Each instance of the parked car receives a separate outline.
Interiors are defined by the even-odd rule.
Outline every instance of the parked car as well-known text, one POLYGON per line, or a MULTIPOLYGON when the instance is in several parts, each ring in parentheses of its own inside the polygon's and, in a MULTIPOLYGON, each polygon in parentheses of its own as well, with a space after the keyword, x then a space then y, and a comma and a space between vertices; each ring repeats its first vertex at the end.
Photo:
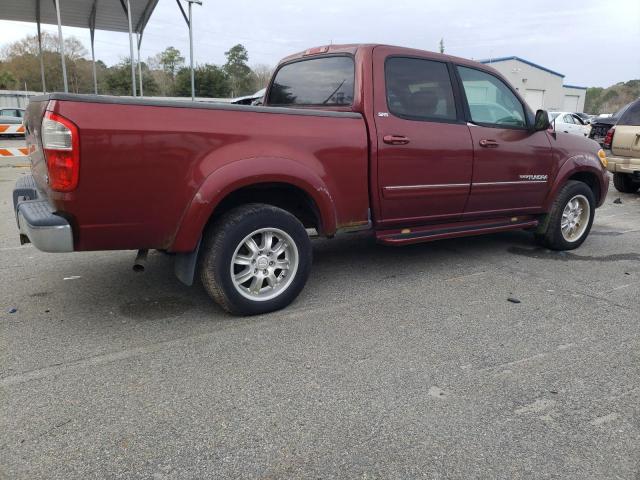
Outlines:
POLYGON ((603 204, 609 184, 604 153, 591 139, 550 133, 547 111, 533 112, 507 80, 490 66, 459 58, 417 50, 379 45, 331 45, 288 56, 278 65, 261 106, 197 103, 71 94, 52 94, 31 98, 26 118, 32 175, 21 177, 12 193, 21 240, 49 252, 137 249, 140 262, 150 248, 175 254, 177 277, 191 285, 197 275, 211 297, 232 314, 258 314, 285 307, 300 293, 310 273, 312 254, 308 228, 327 238, 356 231, 367 232, 383 244, 393 246, 518 229, 532 230, 536 240, 549 249, 567 250, 579 247, 589 235, 596 208, 603 204), (497 103, 504 115, 493 115, 497 103))
POLYGON ((14 108, 4 108, 0 110, 0 137, 10 137, 15 136, 24 137, 24 127, 22 126, 24 113, 24 109, 14 108))
POLYGON ((25 109, 17 108, 4 108, 0 109, 0 123, 4 123, 5 117, 9 117, 22 119, 23 118, 25 113, 25 109))
POLYGON ((578 115, 570 112, 549 112, 549 119, 556 132, 567 133, 582 136, 588 136, 590 131, 590 127, 584 123, 578 115))
POLYGON ((597 117, 591 121, 591 131, 588 137, 598 142, 601 146, 604 145, 604 141, 607 133, 617 122, 619 118, 623 115, 626 110, 633 102, 631 102, 613 114, 604 114, 597 117))
POLYGON ((234 104, 245 105, 254 105, 260 102, 264 96, 266 91, 266 88, 258 91, 251 95, 240 97, 234 98, 230 103, 234 104))
POLYGON ((573 112, 573 115, 575 115, 579 117, 583 124, 588 125, 592 122, 591 121, 592 115, 587 114, 583 112, 573 112))
POLYGON ((612 154, 608 168, 613 174, 614 186, 618 191, 628 193, 637 192, 640 187, 640 98, 630 104, 614 126, 608 132, 604 141, 604 147, 611 149, 612 154))

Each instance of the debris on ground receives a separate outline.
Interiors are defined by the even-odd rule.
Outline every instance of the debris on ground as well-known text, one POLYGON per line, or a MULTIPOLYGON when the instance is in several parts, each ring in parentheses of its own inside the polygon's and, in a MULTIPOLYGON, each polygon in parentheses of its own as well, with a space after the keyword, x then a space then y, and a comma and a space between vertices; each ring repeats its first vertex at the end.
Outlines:
POLYGON ((614 200, 613 203, 616 204, 622 204, 622 202, 621 198, 618 198, 614 200))
POLYGON ((512 303, 516 304, 520 304, 522 302, 518 299, 513 297, 509 297, 507 300, 512 303))
POLYGON ((17 312, 17 308, 13 307, 12 307, 8 309, 8 313, 13 314, 11 313, 15 313, 17 312))
POLYGON ((81 276, 77 275, 73 275, 75 276, 64 277, 63 280, 75 280, 81 278, 81 276))

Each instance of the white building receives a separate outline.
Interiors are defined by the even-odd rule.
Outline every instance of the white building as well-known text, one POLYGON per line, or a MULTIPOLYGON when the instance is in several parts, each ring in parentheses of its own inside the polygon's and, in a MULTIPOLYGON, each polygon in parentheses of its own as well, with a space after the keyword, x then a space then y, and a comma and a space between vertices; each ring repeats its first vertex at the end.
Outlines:
POLYGON ((512 56, 481 61, 481 63, 489 65, 497 70, 512 83, 533 110, 542 109, 549 111, 560 111, 583 112, 585 103, 586 87, 582 87, 563 84, 564 75, 516 56, 512 56))

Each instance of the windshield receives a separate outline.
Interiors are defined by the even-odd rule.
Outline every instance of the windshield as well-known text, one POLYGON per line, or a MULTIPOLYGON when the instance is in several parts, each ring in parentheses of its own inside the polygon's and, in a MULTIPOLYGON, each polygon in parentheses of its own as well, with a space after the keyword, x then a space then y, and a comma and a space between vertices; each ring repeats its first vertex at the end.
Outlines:
POLYGON ((354 63, 352 58, 348 56, 332 56, 299 61, 285 65, 278 70, 270 90, 268 100, 269 105, 336 106, 347 106, 352 104, 354 93, 354 63))

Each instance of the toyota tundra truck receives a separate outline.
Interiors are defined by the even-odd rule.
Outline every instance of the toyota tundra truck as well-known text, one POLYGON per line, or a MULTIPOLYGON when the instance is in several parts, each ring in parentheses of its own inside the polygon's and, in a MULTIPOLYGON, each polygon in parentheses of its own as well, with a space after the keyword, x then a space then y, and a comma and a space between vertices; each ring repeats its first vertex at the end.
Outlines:
POLYGON ((568 250, 580 246, 589 234, 596 208, 603 204, 608 188, 606 156, 595 141, 551 131, 546 111, 533 112, 512 85, 493 68, 465 59, 406 48, 369 44, 321 46, 287 57, 276 68, 261 106, 250 106, 57 93, 31 98, 25 124, 32 173, 19 179, 12 194, 21 242, 48 252, 138 249, 140 259, 151 248, 174 254, 176 277, 190 286, 198 277, 211 297, 228 312, 239 315, 260 314, 285 307, 299 295, 310 273, 312 253, 309 231, 330 238, 346 232, 367 231, 382 244, 398 246, 441 239, 521 229, 530 230, 537 241, 549 249, 568 250))

